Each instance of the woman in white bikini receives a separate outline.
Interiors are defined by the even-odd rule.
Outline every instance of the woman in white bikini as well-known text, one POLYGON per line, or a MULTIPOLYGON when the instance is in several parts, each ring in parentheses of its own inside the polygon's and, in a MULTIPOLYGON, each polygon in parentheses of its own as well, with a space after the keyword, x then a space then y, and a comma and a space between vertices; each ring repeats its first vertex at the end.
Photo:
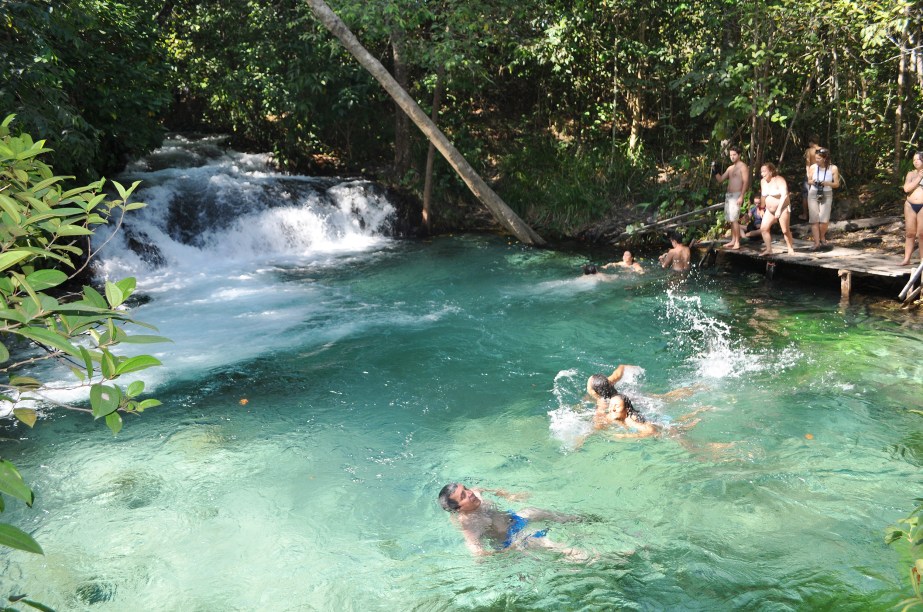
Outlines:
POLYGON ((767 162, 761 166, 761 194, 766 206, 766 213, 763 218, 760 229, 764 243, 764 249, 759 253, 760 257, 773 254, 770 231, 772 226, 778 221, 786 243, 789 254, 794 254, 793 238, 790 228, 790 220, 791 214, 789 193, 786 180, 779 174, 774 164, 767 162))
POLYGON ((907 195, 904 207, 906 235, 905 242, 905 253, 901 266, 910 265, 910 260, 915 248, 915 241, 919 242, 920 250, 923 257, 923 185, 923 151, 917 151, 912 158, 914 170, 910 171, 906 176, 903 188, 907 195))

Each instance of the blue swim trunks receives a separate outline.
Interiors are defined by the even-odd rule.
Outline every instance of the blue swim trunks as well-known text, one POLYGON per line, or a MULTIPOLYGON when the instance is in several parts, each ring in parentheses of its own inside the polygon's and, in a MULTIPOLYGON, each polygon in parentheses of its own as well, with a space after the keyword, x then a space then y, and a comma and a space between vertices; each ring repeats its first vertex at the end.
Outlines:
MULTIPOLYGON (((511 511, 507 511, 511 519, 511 523, 506 534, 506 539, 502 544, 502 548, 507 548, 511 546, 515 536, 527 526, 528 520, 518 515, 511 511)), ((544 537, 547 533, 547 529, 538 531, 526 537, 533 537, 537 538, 544 537)))

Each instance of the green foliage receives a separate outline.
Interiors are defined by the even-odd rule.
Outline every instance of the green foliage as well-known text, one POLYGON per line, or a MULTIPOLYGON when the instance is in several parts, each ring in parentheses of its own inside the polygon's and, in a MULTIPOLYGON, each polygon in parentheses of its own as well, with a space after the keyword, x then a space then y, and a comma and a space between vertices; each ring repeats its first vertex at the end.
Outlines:
POLYGON ((498 187, 509 204, 535 225, 571 235, 593 221, 601 221, 609 215, 613 208, 629 206, 649 178, 650 166, 632 161, 625 145, 611 147, 609 143, 581 147, 548 139, 524 138, 513 145, 498 161, 497 168, 500 178, 498 187))
POLYGON ((162 137, 160 114, 171 101, 167 85, 167 71, 155 18, 158 5, 144 1, 113 2, 94 0, 75 0, 67 2, 37 0, 28 2, 4 2, 0 20, 4 53, 0 55, 0 109, 17 114, 19 124, 24 131, 46 140, 53 149, 52 163, 61 172, 84 180, 121 168, 126 161, 159 145, 162 137))
MULTIPOLYGON (((145 206, 129 200, 138 183, 127 188, 113 181, 117 199, 107 199, 101 180, 86 186, 70 188, 40 159, 49 152, 44 141, 33 141, 29 135, 10 136, 11 115, 0 124, 0 394, 0 399, 20 422, 33 428, 38 416, 36 404, 51 404, 63 408, 91 413, 97 419, 102 419, 114 434, 122 428, 122 414, 137 414, 160 403, 154 399, 140 399, 145 387, 142 381, 134 381, 124 388, 117 383, 118 377, 161 364, 157 359, 146 355, 126 357, 114 352, 119 343, 161 341, 166 339, 148 335, 128 335, 124 327, 135 322, 123 305, 136 288, 133 278, 106 282, 103 295, 89 285, 74 294, 63 289, 89 262, 89 240, 98 226, 114 222, 118 228, 126 212, 145 206), (78 385, 89 387, 89 408, 63 405, 44 397, 47 383, 28 375, 28 368, 43 360, 54 360, 67 366, 78 380, 78 385)), ((4 495, 32 506, 34 494, 14 465, 0 457, 0 513, 5 509, 4 495)), ((43 555, 42 547, 28 534, 14 526, 0 522, 0 545, 43 555)), ((9 599, 43 611, 47 607, 20 596, 9 599)))
POLYGON ((909 578, 914 595, 914 597, 901 602, 904 611, 919 606, 923 606, 923 587, 920 582, 923 578, 923 523, 921 519, 923 515, 923 498, 918 498, 914 501, 918 504, 907 517, 899 520, 897 525, 888 528, 885 539, 887 544, 901 543, 905 552, 910 555, 911 562, 909 570, 909 578))

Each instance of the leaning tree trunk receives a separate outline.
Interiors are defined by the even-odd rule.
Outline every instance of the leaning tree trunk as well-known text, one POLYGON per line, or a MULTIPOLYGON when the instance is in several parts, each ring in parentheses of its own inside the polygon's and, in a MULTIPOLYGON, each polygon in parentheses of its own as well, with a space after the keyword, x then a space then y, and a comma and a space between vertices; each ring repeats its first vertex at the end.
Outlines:
MULTIPOLYGON (((433 174, 435 154, 435 148, 431 141, 428 150, 424 179, 423 204, 422 219, 427 232, 431 231, 432 219, 432 206, 433 174)), ((441 107, 445 78, 445 70, 444 65, 440 65, 437 71, 437 75, 432 104, 431 117, 432 122, 436 124, 441 107)))
POLYGON ((473 193, 491 212, 497 221, 524 243, 532 245, 544 245, 545 241, 514 212, 503 201, 484 181, 410 96, 397 83, 391 75, 361 44, 347 27, 323 0, 305 0, 317 18, 385 89, 443 155, 473 193))

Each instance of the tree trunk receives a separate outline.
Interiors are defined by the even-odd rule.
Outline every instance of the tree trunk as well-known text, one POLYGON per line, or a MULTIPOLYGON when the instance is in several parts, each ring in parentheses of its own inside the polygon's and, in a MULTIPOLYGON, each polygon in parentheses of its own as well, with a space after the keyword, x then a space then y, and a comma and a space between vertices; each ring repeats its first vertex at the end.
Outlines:
POLYGON ((906 20, 900 37, 900 54, 897 84, 894 130, 894 148, 893 171, 895 179, 899 179, 900 171, 900 164, 902 157, 902 145, 901 138, 903 126, 903 103, 908 61, 909 49, 908 51, 910 17, 909 12, 909 3, 905 10, 906 20))
POLYGON ((522 221, 482 179, 446 137, 391 75, 361 44, 347 27, 323 0, 306 0, 317 19, 330 31, 359 62, 385 89, 443 155, 473 193, 490 211, 498 222, 524 243, 532 245, 544 245, 545 241, 530 227, 522 221))
MULTIPOLYGON (((411 137, 409 117, 401 108, 399 104, 395 103, 394 165, 393 170, 394 179, 398 182, 404 179, 411 167, 411 137)), ((396 28, 391 35, 391 40, 393 63, 393 75, 399 86, 406 91, 409 83, 407 66, 404 57, 404 32, 396 28)))
MULTIPOLYGON (((432 197, 432 179, 435 154, 435 149, 434 144, 430 143, 427 156, 424 181, 422 221, 428 233, 431 229, 432 211, 431 201, 432 197)), ((432 105, 431 118, 432 122, 436 124, 441 106, 444 86, 445 67, 441 64, 437 70, 437 75, 432 105)))

